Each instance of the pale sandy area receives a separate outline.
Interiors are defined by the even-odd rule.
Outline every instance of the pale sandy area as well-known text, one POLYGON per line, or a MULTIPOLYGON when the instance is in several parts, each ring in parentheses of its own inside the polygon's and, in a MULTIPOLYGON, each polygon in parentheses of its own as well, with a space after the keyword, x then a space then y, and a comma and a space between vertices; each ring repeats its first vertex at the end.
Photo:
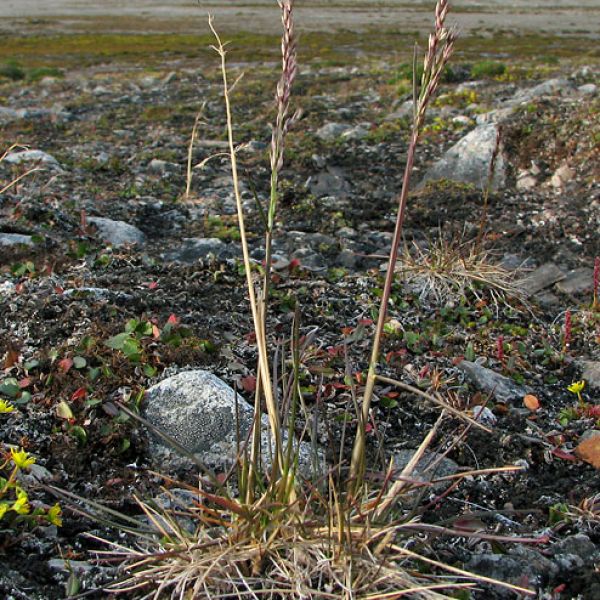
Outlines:
MULTIPOLYGON (((261 32, 278 30, 278 10, 275 0, 219 0, 0 0, 0 31, 16 33, 63 31, 159 31, 196 32, 206 29, 206 13, 211 12, 221 28, 261 32)), ((455 0, 453 19, 464 32, 486 29, 574 34, 596 38, 600 36, 600 0, 553 0, 549 1, 523 0, 455 0)), ((380 27, 408 30, 421 30, 431 23, 434 0, 296 0, 298 24, 304 30, 349 30, 358 31, 380 27)))

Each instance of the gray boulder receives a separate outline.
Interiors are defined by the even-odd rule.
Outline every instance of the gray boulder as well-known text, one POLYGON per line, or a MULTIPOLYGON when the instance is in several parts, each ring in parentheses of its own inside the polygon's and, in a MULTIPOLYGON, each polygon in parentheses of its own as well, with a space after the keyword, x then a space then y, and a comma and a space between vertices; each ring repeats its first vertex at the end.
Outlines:
POLYGON ((115 247, 119 247, 131 244, 137 244, 141 245, 145 243, 145 235, 136 227, 124 222, 101 217, 89 217, 88 222, 97 228, 99 236, 105 241, 115 247))
MULTIPOLYGON (((493 123, 478 126, 459 141, 451 148, 428 170, 421 184, 430 181, 444 179, 471 184, 481 187, 486 185, 490 164, 495 147, 498 129, 497 125, 493 123)), ((492 183, 492 189, 498 189, 505 184, 506 174, 506 169, 504 157, 501 152, 497 158, 492 183)))
MULTIPOLYGON (((181 372, 158 383, 147 390, 142 413, 150 423, 177 441, 209 468, 227 469, 235 460, 240 446, 247 441, 253 420, 254 409, 227 384, 210 372, 202 370, 181 372)), ((161 468, 176 468, 190 464, 190 460, 180 455, 157 436, 151 436, 150 454, 161 468)), ((311 473, 313 457, 309 444, 301 442, 298 448, 300 472, 307 476, 311 473)), ((269 457, 272 444, 266 415, 262 415, 261 438, 263 459, 267 469, 270 462, 269 457)))
POLYGON ((527 390, 522 386, 517 384, 511 379, 473 362, 463 360, 458 364, 458 368, 464 372, 465 376, 475 384, 480 389, 485 392, 494 396, 497 401, 506 403, 521 400, 527 394, 527 390))

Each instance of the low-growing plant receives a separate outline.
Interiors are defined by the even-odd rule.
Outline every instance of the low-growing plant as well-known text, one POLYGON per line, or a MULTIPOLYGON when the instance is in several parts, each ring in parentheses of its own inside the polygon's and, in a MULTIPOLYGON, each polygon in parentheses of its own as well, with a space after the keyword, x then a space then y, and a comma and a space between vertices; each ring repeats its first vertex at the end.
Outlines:
POLYGON ((501 62, 490 60, 485 60, 475 63, 471 68, 471 77, 475 79, 497 77, 502 75, 506 72, 507 68, 505 64, 501 62))

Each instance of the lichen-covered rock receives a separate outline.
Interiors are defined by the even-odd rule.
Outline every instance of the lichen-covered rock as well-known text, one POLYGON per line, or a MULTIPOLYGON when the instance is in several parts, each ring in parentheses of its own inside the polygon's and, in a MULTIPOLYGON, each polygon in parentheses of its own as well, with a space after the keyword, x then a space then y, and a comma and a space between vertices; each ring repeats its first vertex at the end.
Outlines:
POLYGON ((477 363, 464 360, 459 363, 458 368, 463 371, 468 378, 480 389, 488 394, 493 395, 498 402, 508 402, 521 400, 527 394, 527 390, 522 386, 516 383, 511 379, 492 370, 482 366, 477 363))
MULTIPOLYGON (((460 140, 443 155, 427 172, 422 183, 429 181, 445 179, 463 183, 472 184, 479 188, 486 185, 489 170, 492 158, 497 142, 498 126, 494 123, 479 125, 460 140)), ((505 160, 500 152, 497 157, 492 182, 492 189, 498 189, 505 185, 506 173, 505 160)))
POLYGON ((101 217, 89 217, 88 222, 96 227, 98 231, 99 237, 113 246, 118 247, 131 244, 137 244, 142 245, 145 241, 145 235, 136 227, 124 222, 101 217))
MULTIPOLYGON (((162 381, 147 390, 143 411, 144 417, 154 426, 171 437, 199 459, 206 466, 216 469, 226 469, 234 462, 240 447, 248 438, 255 410, 227 384, 210 372, 201 369, 181 372, 162 381)), ((151 435, 151 457, 164 469, 176 468, 190 464, 189 459, 180 455, 157 436, 151 435)), ((313 461, 310 444, 301 442, 298 448, 300 473, 310 476, 313 461)), ((261 432, 263 455, 266 469, 270 463, 269 456, 271 440, 266 414, 262 419, 261 432)))

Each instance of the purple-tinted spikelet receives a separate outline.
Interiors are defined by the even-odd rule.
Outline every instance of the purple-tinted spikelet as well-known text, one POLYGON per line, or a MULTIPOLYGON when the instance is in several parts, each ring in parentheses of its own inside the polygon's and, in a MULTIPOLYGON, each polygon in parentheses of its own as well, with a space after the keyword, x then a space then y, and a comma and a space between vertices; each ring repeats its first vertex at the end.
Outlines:
POLYGON ((283 165, 284 143, 286 135, 292 125, 299 117, 299 111, 291 116, 288 113, 292 86, 298 71, 297 62, 297 41, 294 29, 293 10, 294 0, 277 0, 282 13, 282 20, 283 30, 281 46, 282 54, 282 73, 276 89, 276 97, 277 113, 276 122, 272 132, 271 153, 271 167, 273 172, 279 172, 283 165))

